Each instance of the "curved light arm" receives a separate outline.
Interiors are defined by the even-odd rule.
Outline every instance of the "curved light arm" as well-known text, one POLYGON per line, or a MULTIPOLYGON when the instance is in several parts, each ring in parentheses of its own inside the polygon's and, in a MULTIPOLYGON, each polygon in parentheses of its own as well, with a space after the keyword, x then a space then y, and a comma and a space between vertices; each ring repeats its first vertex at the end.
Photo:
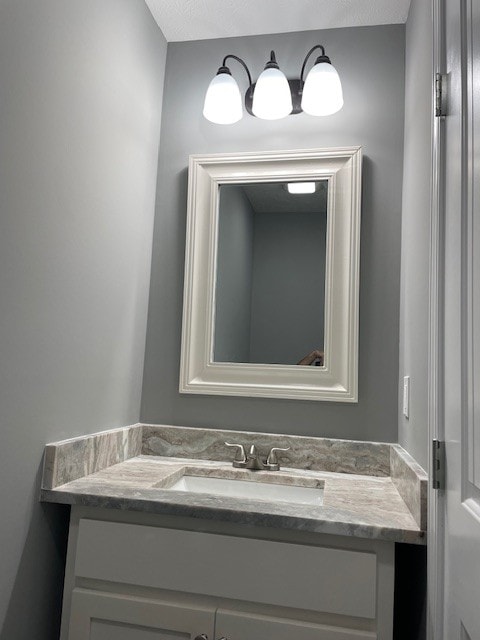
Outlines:
POLYGON ((224 67, 226 66, 226 62, 229 58, 233 59, 237 61, 242 65, 246 72, 248 77, 249 85, 249 89, 252 90, 252 78, 249 70, 246 64, 241 58, 237 56, 232 54, 229 54, 224 57, 222 65, 224 67))
POLYGON ((318 49, 321 49, 321 58, 325 58, 324 62, 330 62, 330 60, 325 54, 325 49, 323 45, 315 45, 307 54, 304 60, 301 70, 300 79, 302 86, 304 81, 303 78, 307 62, 313 52, 318 49))

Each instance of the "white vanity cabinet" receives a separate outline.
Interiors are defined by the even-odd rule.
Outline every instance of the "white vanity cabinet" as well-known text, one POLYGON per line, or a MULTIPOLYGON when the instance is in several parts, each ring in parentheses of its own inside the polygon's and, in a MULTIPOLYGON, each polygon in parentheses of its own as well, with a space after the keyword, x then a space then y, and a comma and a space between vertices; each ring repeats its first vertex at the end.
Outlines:
POLYGON ((62 640, 194 640, 202 635, 212 640, 391 640, 393 619, 394 544, 388 542, 237 525, 113 510, 76 507, 72 510, 62 621, 62 640))

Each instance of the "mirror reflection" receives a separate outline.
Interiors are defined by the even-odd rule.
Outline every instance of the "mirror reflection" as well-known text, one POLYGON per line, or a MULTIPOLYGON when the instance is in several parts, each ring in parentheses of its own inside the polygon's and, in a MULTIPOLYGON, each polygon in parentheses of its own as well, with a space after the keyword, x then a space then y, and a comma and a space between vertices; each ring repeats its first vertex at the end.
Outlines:
POLYGON ((328 180, 312 182, 227 184, 219 186, 218 237, 215 292, 214 361, 219 362, 323 366, 328 180))

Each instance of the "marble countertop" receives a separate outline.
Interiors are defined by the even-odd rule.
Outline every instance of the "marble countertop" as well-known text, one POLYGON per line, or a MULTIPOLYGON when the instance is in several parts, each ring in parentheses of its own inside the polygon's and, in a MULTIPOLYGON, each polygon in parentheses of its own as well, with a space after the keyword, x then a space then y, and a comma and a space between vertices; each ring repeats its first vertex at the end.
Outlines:
MULTIPOLYGON (((375 475, 329 471, 318 469, 283 467, 280 472, 234 470, 231 463, 194 457, 152 455, 152 451, 142 452, 141 437, 136 447, 131 446, 132 433, 126 431, 120 436, 117 431, 108 432, 117 443, 123 443, 129 450, 117 463, 115 456, 82 474, 80 469, 81 455, 85 454, 85 439, 75 439, 47 447, 41 499, 47 502, 118 509, 232 522, 242 524, 369 538, 416 544, 425 544, 426 480, 423 470, 397 445, 387 445, 395 448, 391 468, 397 476, 385 475, 384 470, 375 475), (184 474, 224 478, 239 477, 257 482, 271 482, 281 480, 281 484, 310 486, 324 482, 323 505, 314 505, 262 501, 254 498, 222 497, 216 495, 169 490, 169 486, 184 474)), ((100 454, 102 448, 93 439, 101 437, 106 441, 103 433, 88 437, 91 443, 89 465, 92 461, 91 449, 100 454)), ((151 439, 151 425, 146 431, 151 439)))

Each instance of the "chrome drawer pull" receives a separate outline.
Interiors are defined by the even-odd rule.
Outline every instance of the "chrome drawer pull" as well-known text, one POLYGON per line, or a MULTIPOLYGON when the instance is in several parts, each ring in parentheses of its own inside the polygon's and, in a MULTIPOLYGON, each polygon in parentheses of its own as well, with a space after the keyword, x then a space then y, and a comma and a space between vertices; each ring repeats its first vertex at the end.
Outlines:
POLYGON ((194 640, 208 640, 208 636, 205 634, 201 634, 197 636, 196 636, 194 640))

